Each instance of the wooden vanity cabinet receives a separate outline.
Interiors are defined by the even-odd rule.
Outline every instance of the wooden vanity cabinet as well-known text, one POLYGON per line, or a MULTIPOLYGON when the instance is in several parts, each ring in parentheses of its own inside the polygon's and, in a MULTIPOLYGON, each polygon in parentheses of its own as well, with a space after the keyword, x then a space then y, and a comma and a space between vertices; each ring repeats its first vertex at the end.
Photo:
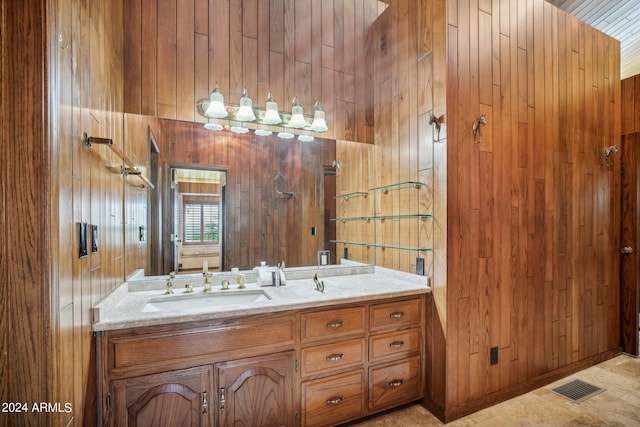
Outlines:
POLYGON ((98 347, 98 397, 102 404, 98 406, 98 424, 113 426, 216 426, 243 425, 288 426, 296 425, 295 417, 298 399, 295 386, 297 375, 295 367, 296 356, 297 318, 295 313, 286 313, 251 316, 245 318, 142 327, 96 333, 96 343, 98 347))
POLYGON ((114 426, 237 426, 327 426, 347 422, 421 398, 424 381, 424 295, 366 302, 213 321, 142 327, 96 333, 98 377, 98 424, 114 426))
POLYGON ((365 304, 355 307, 318 310, 301 314, 301 386, 302 426, 325 426, 343 423, 421 398, 424 372, 423 363, 424 334, 423 329, 424 297, 419 296, 365 304))
POLYGON ((291 351, 278 354, 219 363, 215 365, 218 395, 218 426, 222 427, 241 426, 262 426, 266 427, 295 426, 295 411, 293 410, 295 374, 295 352, 291 351))
POLYGON ((213 417, 211 403, 213 395, 213 376, 211 367, 199 367, 195 368, 173 371, 159 374, 130 378, 114 381, 113 386, 113 396, 111 404, 115 409, 113 416, 112 424, 119 426, 213 426, 213 417))

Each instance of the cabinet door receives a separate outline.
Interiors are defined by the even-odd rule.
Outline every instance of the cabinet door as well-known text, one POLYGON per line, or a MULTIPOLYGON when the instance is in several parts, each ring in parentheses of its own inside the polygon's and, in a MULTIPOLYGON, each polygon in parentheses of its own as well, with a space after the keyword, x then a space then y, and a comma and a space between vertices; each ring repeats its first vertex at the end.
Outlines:
POLYGON ((114 405, 112 415, 115 420, 114 424, 120 426, 149 426, 153 427, 162 426, 172 427, 177 426, 213 426, 209 401, 212 395, 213 373, 211 367, 199 367, 195 368, 114 381, 113 386, 114 405))
POLYGON ((261 426, 266 427, 293 426, 295 422, 294 385, 295 375, 295 359, 294 352, 285 352, 272 355, 244 359, 222 363, 215 365, 218 388, 218 416, 220 426, 261 426))

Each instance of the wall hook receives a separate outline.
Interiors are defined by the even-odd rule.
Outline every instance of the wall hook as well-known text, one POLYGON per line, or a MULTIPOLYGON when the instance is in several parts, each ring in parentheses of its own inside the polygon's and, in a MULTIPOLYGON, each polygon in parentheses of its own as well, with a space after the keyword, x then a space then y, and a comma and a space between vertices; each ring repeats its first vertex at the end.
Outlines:
POLYGON ((605 164, 608 166, 614 165, 613 164, 612 160, 610 163, 609 159, 609 156, 613 153, 617 153, 618 151, 618 149, 616 145, 611 145, 605 149, 605 164))
POLYGON ((441 129, 440 117, 436 117, 435 115, 431 114, 429 121, 430 126, 435 124, 436 128, 436 136, 434 140, 434 142, 439 142, 440 138, 440 127, 441 129))
POLYGON ((481 141, 477 141, 477 134, 479 131, 479 127, 481 126, 485 126, 487 123, 485 114, 482 114, 474 121, 473 126, 474 143, 477 144, 481 141))

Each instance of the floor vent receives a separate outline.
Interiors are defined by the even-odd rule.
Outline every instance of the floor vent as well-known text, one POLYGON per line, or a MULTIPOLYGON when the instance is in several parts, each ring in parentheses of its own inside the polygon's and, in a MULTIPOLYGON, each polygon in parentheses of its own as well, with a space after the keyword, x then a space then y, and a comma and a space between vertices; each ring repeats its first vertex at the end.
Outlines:
POLYGON ((573 402, 578 403, 582 402, 592 397, 605 391, 605 389, 598 387, 580 380, 574 380, 561 386, 552 389, 550 390, 559 395, 568 399, 573 402))

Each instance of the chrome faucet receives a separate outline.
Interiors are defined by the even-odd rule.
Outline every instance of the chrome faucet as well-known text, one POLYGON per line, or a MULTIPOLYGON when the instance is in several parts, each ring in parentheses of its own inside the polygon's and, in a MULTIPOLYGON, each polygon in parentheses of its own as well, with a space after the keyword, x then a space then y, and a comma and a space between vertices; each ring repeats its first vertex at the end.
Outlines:
POLYGON ((316 286, 315 290, 320 292, 323 293, 324 293, 324 282, 318 280, 317 273, 315 274, 313 279, 316 286))

